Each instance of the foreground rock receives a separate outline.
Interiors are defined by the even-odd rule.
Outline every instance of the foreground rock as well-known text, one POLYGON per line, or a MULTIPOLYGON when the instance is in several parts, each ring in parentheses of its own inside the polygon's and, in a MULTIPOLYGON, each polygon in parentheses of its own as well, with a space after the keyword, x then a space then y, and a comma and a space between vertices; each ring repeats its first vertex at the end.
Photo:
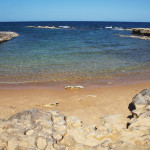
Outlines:
POLYGON ((105 116, 101 118, 101 122, 98 126, 92 125, 87 125, 77 118, 73 116, 65 116, 57 111, 55 110, 44 111, 42 110, 33 109, 21 112, 12 116, 6 120, 0 120, 0 149, 5 150, 40 150, 134 150, 149 150, 150 148, 150 90, 144 90, 136 95, 129 106, 130 111, 132 113, 130 117, 131 119, 129 123, 127 123, 125 118, 120 114, 109 116, 105 116))
POLYGON ((0 32, 0 43, 6 41, 10 40, 14 37, 16 37, 20 35, 14 32, 0 32))

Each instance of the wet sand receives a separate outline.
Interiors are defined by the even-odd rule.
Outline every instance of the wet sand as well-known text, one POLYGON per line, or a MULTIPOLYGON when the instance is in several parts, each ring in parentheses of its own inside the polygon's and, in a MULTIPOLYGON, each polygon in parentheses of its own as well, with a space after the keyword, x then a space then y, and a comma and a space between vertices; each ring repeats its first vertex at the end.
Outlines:
POLYGON ((17 112, 29 109, 35 108, 47 110, 50 109, 55 109, 66 115, 71 115, 76 116, 82 120, 86 123, 91 123, 98 124, 101 117, 105 115, 122 114, 126 117, 131 114, 128 109, 128 106, 131 101, 133 96, 142 90, 150 87, 150 81, 146 81, 148 82, 129 84, 125 85, 115 86, 101 87, 89 88, 74 90, 65 90, 64 88, 56 89, 19 89, 0 89, 0 118, 6 118, 13 114, 17 113, 17 112), (50 107, 45 107, 41 105, 57 102, 58 101, 59 105, 58 106, 50 107))

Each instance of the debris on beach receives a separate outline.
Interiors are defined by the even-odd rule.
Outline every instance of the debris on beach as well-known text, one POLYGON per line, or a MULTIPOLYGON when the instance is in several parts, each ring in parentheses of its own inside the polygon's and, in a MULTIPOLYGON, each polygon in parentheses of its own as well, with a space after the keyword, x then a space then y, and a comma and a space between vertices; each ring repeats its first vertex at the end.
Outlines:
POLYGON ((65 89, 84 89, 84 86, 66 86, 65 89))
POLYGON ((43 105, 45 107, 51 107, 58 106, 59 103, 57 102, 53 102, 55 103, 51 103, 43 105))
POLYGON ((79 101, 89 98, 96 98, 98 96, 94 95, 88 95, 84 97, 77 100, 79 101))
POLYGON ((51 103, 40 105, 37 106, 49 107, 53 107, 58 106, 59 103, 57 102, 53 102, 55 103, 51 103))

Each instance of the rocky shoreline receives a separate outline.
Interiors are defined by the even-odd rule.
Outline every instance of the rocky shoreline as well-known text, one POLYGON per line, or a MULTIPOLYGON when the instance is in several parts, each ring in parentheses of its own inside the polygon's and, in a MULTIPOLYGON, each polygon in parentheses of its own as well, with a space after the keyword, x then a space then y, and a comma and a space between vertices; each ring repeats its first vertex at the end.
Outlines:
POLYGON ((135 35, 118 35, 116 36, 122 37, 126 37, 139 39, 146 40, 150 40, 150 36, 143 36, 139 35, 141 36, 135 35))
POLYGON ((150 28, 133 28, 129 29, 123 29, 127 31, 132 31, 132 35, 119 35, 117 36, 124 37, 128 37, 133 38, 146 40, 150 40, 150 28))
POLYGON ((26 27, 33 28, 37 28, 50 29, 60 29, 54 26, 28 26, 26 27))
POLYGON ((150 36, 150 28, 133 28, 132 31, 133 35, 134 34, 145 36, 150 36))
POLYGON ((0 149, 15 150, 20 149, 25 150, 29 149, 36 150, 73 150, 119 150, 149 150, 150 148, 150 89, 145 89, 135 96, 132 101, 129 105, 129 110, 131 111, 131 115, 129 116, 130 120, 128 123, 122 114, 118 114, 110 116, 105 116, 101 118, 101 123, 98 125, 90 125, 85 124, 79 119, 73 116, 66 116, 62 114, 55 110, 48 110, 46 111, 38 109, 31 109, 26 111, 20 112, 12 116, 5 120, 0 119, 0 149))
POLYGON ((10 40, 15 37, 19 36, 20 35, 15 32, 0 32, 0 43, 6 41, 10 40))

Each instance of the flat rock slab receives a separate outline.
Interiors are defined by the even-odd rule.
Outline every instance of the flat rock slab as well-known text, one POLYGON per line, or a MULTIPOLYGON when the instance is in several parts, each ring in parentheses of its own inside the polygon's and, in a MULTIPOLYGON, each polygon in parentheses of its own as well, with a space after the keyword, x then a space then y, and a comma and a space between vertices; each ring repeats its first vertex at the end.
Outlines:
POLYGON ((14 37, 16 37, 20 35, 15 32, 0 32, 0 43, 6 41, 10 40, 14 37))

